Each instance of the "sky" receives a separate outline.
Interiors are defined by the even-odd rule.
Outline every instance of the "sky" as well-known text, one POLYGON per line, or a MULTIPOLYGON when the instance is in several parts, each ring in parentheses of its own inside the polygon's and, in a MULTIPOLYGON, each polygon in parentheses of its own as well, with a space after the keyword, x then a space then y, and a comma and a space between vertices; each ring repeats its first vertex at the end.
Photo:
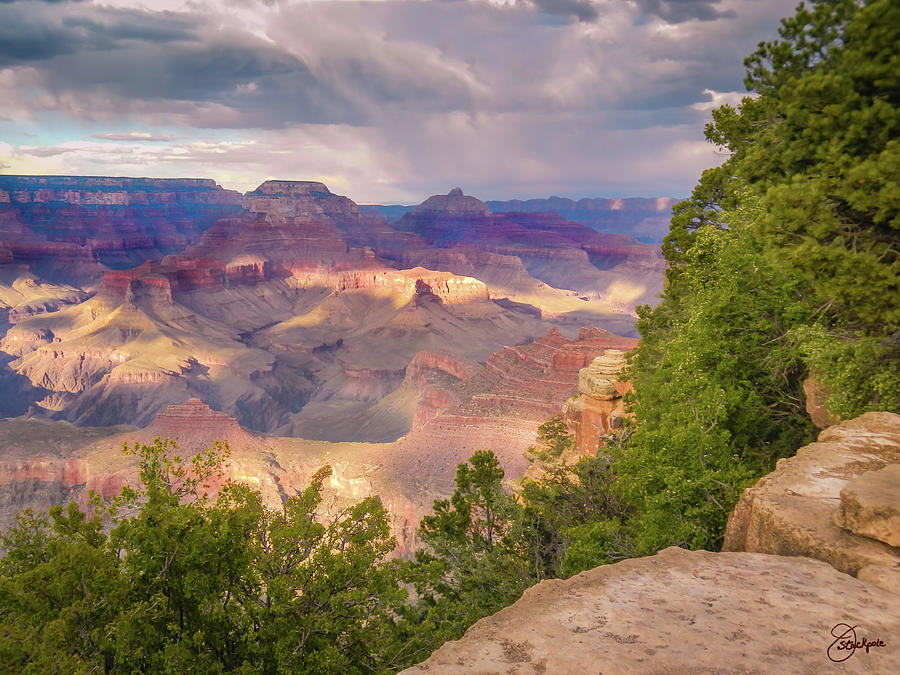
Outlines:
POLYGON ((687 196, 703 170, 724 160, 723 154, 702 137, 713 106, 739 102, 743 94, 743 60, 761 40, 775 40, 780 18, 791 15, 799 0, 111 0, 0 0, 0 173, 14 173, 215 178, 224 187, 246 191, 268 179, 317 180, 361 203, 415 203, 456 186, 481 198, 687 196))

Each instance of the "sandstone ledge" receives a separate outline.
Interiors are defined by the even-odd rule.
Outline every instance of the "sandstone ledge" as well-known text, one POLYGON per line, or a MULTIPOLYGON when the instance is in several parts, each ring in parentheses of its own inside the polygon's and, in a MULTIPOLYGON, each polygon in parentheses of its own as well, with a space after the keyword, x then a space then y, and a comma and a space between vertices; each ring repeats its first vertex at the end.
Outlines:
POLYGON ((828 428, 820 434, 818 441, 800 449, 794 457, 779 460, 776 470, 745 491, 729 520, 723 550, 756 552, 810 557, 827 562, 840 571, 864 579, 900 594, 900 551, 882 542, 852 533, 834 524, 841 502, 841 491, 856 477, 900 462, 900 415, 881 412, 867 414, 828 428))
MULTIPOLYGON (((669 548, 654 556, 601 566, 564 581, 547 581, 530 588, 517 603, 474 624, 460 641, 446 643, 426 661, 406 673, 740 673, 900 672, 900 613, 897 596, 843 574, 820 561, 750 553, 717 553, 669 548), (827 651, 833 640, 831 629, 840 622, 856 627, 857 639, 884 640, 886 646, 858 650, 839 666, 828 659, 827 651)), ((832 651, 839 659, 847 653, 832 651)))

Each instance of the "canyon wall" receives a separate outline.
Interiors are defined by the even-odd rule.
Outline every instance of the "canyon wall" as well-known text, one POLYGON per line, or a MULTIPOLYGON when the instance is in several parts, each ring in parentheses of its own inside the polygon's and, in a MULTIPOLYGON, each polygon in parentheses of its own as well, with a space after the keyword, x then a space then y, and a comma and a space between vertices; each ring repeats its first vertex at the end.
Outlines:
POLYGON ((102 272, 103 267, 125 268, 151 260, 159 260, 167 253, 180 250, 218 219, 241 210, 241 195, 221 188, 209 179, 160 179, 60 176, 0 176, 0 247, 9 251, 15 261, 30 265, 35 272, 55 280, 87 280, 102 272))
MULTIPOLYGON (((88 241, 64 241, 92 259, 80 269, 100 283, 84 286, 48 282, 36 275, 10 250, 5 268, 10 279, 6 315, 8 326, 0 345, 10 364, 4 371, 18 404, 7 409, 20 413, 30 408, 83 425, 127 423, 145 425, 168 405, 199 396, 256 431, 331 441, 395 441, 450 398, 432 388, 417 408, 418 393, 403 385, 404 370, 419 351, 446 352, 502 371, 504 356, 488 357, 505 345, 529 344, 555 326, 570 335, 583 325, 630 331, 633 318, 618 300, 598 298, 618 272, 600 268, 607 264, 655 267, 649 247, 620 237, 603 250, 597 233, 556 216, 520 214, 497 220, 479 200, 456 191, 428 199, 415 212, 414 233, 362 215, 351 199, 331 193, 323 183, 303 181, 269 181, 240 198, 203 180, 5 177, 14 222, 19 240, 69 239, 91 228, 124 237, 131 226, 154 232, 156 250, 130 249, 143 262, 127 269, 108 269, 88 241), (590 295, 552 285, 582 273, 586 270, 590 295), (201 205, 210 219, 181 228, 179 218, 193 218, 201 205), (27 208, 53 206, 46 219, 27 208), (166 228, 155 221, 158 207, 166 210, 166 228), (163 232, 177 232, 181 238, 164 240, 163 232), (94 207, 114 209, 107 214, 91 211, 94 207)), ((504 405, 553 414, 552 406, 505 394, 504 405)), ((656 287, 632 275, 639 296, 656 287)), ((486 417, 480 411, 466 411, 460 418, 486 417)), ((510 426, 496 425, 498 437, 510 426)))

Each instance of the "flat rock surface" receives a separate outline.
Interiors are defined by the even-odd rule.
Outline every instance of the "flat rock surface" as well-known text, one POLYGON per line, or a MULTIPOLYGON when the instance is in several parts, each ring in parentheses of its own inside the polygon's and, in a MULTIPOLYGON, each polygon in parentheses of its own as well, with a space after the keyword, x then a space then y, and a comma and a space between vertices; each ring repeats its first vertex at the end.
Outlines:
POLYGON ((881 469, 867 472, 852 480, 841 490, 841 502, 835 521, 838 526, 858 534, 882 541, 894 547, 900 547, 900 464, 891 464, 881 469))
POLYGON ((828 428, 821 433, 817 442, 801 448, 794 457, 779 460, 775 471, 765 476, 745 491, 729 519, 723 550, 806 556, 827 562, 842 572, 868 580, 896 593, 900 593, 900 556, 897 549, 872 538, 856 535, 834 523, 841 501, 841 491, 856 477, 900 462, 900 415, 877 411, 828 428))
POLYGON ((405 673, 806 673, 839 672, 900 673, 900 597, 839 572, 820 561, 750 553, 717 553, 669 548, 654 556, 601 566, 564 581, 545 581, 526 591, 522 598, 511 606, 474 624, 459 641, 446 643, 426 661, 405 673), (858 642, 883 640, 885 646, 844 650, 834 635, 847 634, 852 626, 858 642))

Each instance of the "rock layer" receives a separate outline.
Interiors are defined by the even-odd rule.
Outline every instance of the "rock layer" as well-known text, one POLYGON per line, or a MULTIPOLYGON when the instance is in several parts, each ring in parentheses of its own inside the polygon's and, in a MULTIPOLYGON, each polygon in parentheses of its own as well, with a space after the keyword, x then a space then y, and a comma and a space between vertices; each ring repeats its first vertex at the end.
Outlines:
POLYGON ((897 672, 900 667, 900 613, 896 596, 847 576, 818 561, 748 553, 716 553, 669 548, 652 557, 628 560, 592 569, 567 580, 544 581, 531 588, 515 604, 472 625, 460 641, 446 643, 426 661, 404 673, 565 673, 588 672, 643 673, 821 673, 836 667, 832 659, 843 659, 841 672, 897 672), (857 640, 882 641, 884 645, 850 652, 838 649, 836 636, 855 626, 857 640))
POLYGON ((866 472, 853 479, 840 491, 840 506, 835 516, 835 524, 856 534, 882 541, 893 547, 900 547, 900 463, 889 465, 881 469, 866 472))
MULTIPOLYGON (((828 428, 821 433, 817 442, 801 448, 794 457, 779 460, 775 471, 745 490, 728 523, 723 550, 756 552, 811 557, 827 562, 842 572, 865 579, 900 594, 900 553, 889 545, 866 536, 860 536, 835 524, 845 488, 853 489, 851 481, 870 472, 900 463, 900 415, 880 412, 865 414, 857 418, 828 428)), ((890 538, 894 534, 881 533, 890 538)))
POLYGON ((105 267, 128 267, 150 260, 159 261, 164 255, 181 249, 218 219, 240 211, 241 196, 237 193, 219 188, 214 181, 203 179, 158 179, 66 176, 0 176, 0 247, 8 250, 15 261, 31 265, 38 273, 56 280, 85 280, 98 276, 105 267))

